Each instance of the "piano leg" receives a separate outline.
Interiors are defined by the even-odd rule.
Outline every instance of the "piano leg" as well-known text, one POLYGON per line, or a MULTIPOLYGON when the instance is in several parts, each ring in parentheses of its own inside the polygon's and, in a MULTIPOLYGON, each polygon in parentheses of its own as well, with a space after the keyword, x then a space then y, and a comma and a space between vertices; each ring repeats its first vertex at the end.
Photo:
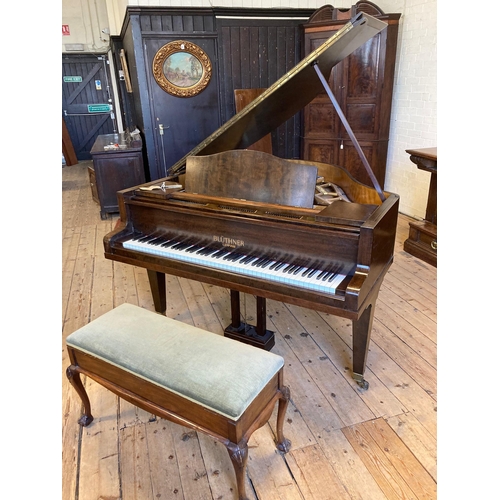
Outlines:
POLYGON ((369 384, 364 378, 364 373, 366 366, 366 362, 371 334, 372 327, 375 308, 375 302, 378 295, 378 291, 377 289, 372 301, 366 308, 358 320, 353 320, 352 324, 353 328, 353 378, 362 389, 368 389, 369 384))
POLYGON ((147 272, 154 304, 155 309, 157 313, 166 314, 166 278, 164 273, 153 271, 148 269, 147 272))
POLYGON ((257 296, 257 327, 250 325, 240 320, 240 295, 238 291, 230 290, 231 302, 231 323, 224 331, 224 336, 236 340, 270 351, 275 344, 274 332, 266 329, 266 307, 265 298, 257 296))
POLYGON ((256 331, 259 336, 264 336, 266 333, 266 299, 262 297, 256 297, 257 301, 257 320, 256 331))
POLYGON ((231 306, 231 321, 232 319, 231 327, 237 330, 240 328, 240 295, 238 291, 230 290, 231 306))

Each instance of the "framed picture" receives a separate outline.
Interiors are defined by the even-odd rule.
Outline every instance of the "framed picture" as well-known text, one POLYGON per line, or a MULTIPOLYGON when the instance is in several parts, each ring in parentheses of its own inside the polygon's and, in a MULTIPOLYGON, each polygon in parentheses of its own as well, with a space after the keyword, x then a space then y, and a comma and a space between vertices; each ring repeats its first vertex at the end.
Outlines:
POLYGON ((192 97, 197 95, 205 89, 210 81, 212 73, 212 66, 209 57, 200 47, 193 43, 181 40, 171 42, 165 45, 158 50, 153 60, 152 69, 154 77, 159 86, 166 92, 174 96, 181 97, 192 97))
POLYGON ((128 68, 128 66, 124 49, 120 49, 120 60, 122 68, 125 83, 126 89, 128 93, 132 93, 132 87, 129 73, 128 68))

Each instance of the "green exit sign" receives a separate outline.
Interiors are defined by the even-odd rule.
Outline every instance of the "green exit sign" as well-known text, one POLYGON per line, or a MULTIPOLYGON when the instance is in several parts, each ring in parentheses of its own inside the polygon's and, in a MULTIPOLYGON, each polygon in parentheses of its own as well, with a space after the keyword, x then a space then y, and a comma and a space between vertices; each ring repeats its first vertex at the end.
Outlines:
POLYGON ((112 109, 111 108, 109 104, 98 104, 94 105, 88 105, 88 112, 91 113, 108 112, 112 109))
POLYGON ((64 82, 82 82, 82 77, 80 76, 64 76, 63 79, 64 82))

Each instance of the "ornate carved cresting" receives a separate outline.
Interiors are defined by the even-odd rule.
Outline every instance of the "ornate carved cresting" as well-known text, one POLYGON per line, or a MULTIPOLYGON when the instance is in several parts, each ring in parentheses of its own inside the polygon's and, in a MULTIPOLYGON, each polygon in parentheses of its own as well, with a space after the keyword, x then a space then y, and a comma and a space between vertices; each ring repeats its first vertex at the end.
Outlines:
POLYGON ((187 41, 180 40, 169 43, 161 47, 157 52, 154 57, 152 65, 153 76, 160 87, 169 94, 179 97, 192 97, 200 93, 206 88, 210 81, 212 73, 212 64, 207 54, 197 45, 187 41), (176 54, 186 54, 190 67, 188 71, 178 70, 171 66, 173 59, 170 58, 176 54))

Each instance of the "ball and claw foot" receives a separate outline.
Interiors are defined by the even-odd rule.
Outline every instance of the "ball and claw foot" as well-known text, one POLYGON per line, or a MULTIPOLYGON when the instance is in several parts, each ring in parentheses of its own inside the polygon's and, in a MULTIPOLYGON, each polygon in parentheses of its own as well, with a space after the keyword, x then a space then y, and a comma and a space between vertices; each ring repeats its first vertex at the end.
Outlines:
POLYGON ((82 415, 78 421, 78 424, 83 427, 86 427, 91 424, 93 420, 93 416, 91 414, 90 416, 86 415, 82 415))
POLYGON ((291 442, 290 440, 285 438, 282 442, 278 442, 276 446, 279 451, 283 453, 287 453, 291 448, 291 442))

